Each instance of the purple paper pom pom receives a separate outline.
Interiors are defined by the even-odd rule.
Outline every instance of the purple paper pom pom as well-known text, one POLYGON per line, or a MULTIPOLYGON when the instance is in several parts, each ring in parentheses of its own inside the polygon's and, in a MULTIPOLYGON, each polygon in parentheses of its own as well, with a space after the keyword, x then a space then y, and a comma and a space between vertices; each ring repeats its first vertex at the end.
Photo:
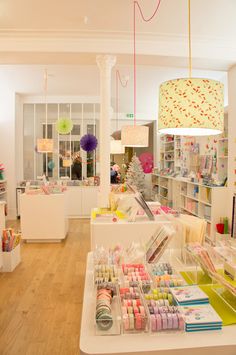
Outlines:
POLYGON ((96 149, 98 143, 97 139, 94 135, 90 134, 87 134, 83 136, 80 141, 80 145, 83 150, 87 152, 90 152, 96 149))

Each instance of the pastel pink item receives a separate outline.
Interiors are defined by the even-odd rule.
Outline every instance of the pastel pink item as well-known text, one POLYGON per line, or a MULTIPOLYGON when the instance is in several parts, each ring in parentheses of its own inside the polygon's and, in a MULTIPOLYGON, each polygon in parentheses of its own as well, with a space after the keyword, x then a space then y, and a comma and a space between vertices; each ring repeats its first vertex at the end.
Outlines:
POLYGON ((166 313, 162 313, 161 315, 162 323, 162 329, 164 330, 168 328, 167 317, 166 313))
POLYGON ((128 314, 124 314, 126 315, 123 315, 123 325, 125 330, 129 330, 129 321, 128 314))
POLYGON ((155 315, 156 319, 156 327, 157 331, 161 331, 162 329, 162 322, 161 315, 159 314, 157 314, 155 315))
POLYGON ((151 173, 153 168, 153 155, 149 152, 146 152, 142 153, 139 157, 139 159, 141 163, 144 173, 151 173))
POLYGON ((141 316, 139 313, 135 315, 135 326, 136 330, 138 330, 142 329, 142 321, 141 316))
POLYGON ((157 329, 157 323, 155 315, 152 314, 150 317, 151 321, 151 329, 154 333, 157 329))

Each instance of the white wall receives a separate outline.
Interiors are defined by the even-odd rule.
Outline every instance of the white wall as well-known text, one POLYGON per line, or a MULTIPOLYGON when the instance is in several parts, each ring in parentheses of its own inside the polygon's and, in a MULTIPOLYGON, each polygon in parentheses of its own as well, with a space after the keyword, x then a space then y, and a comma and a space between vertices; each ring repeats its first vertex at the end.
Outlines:
POLYGON ((229 85, 228 87, 229 95, 228 118, 228 152, 229 150, 228 159, 228 177, 229 195, 228 200, 229 198, 230 210, 230 218, 232 215, 232 200, 234 193, 236 193, 236 163, 236 102, 235 98, 236 88, 236 65, 229 70, 228 75, 228 81, 229 85))
MULTIPOLYGON (((42 94, 42 100, 44 100, 43 93, 43 73, 45 66, 33 65, 29 66, 23 65, 2 65, 0 68, 0 160, 6 167, 6 177, 8 181, 8 200, 9 218, 15 217, 15 200, 16 174, 20 168, 20 163, 16 158, 15 150, 18 151, 19 146, 15 146, 16 138, 22 135, 19 122, 21 115, 19 104, 15 110, 16 104, 20 102, 22 96, 16 96, 16 94, 25 95, 38 95, 42 94), (17 126, 14 120, 17 119, 17 126), (17 133, 15 135, 15 129, 17 129, 17 133)), ((96 65, 92 66, 71 66, 47 65, 49 77, 48 82, 48 96, 53 95, 99 96, 99 71, 96 65)), ((140 118, 145 117, 156 121, 158 109, 158 90, 159 84, 163 81, 187 75, 187 70, 177 68, 137 66, 137 110, 140 114, 140 118)), ((133 101, 132 66, 117 66, 120 70, 121 76, 126 75, 130 75, 130 81, 126 90, 120 87, 119 112, 133 112, 133 101)), ((207 77, 220 80, 227 84, 227 76, 225 72, 194 71, 194 75, 207 77)), ((115 108, 115 72, 113 69, 113 82, 112 86, 113 108, 115 108)), ((21 138, 18 144, 22 144, 21 138)), ((226 105, 227 103, 227 94, 226 96, 226 105)))

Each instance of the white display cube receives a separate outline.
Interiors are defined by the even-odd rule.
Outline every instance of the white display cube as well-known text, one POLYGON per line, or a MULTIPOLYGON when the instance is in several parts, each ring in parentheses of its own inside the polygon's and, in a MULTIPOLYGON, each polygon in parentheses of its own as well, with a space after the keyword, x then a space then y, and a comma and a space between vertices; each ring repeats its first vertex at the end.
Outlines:
POLYGON ((21 260, 20 248, 20 244, 18 244, 12 251, 8 252, 3 252, 3 261, 2 272, 12 272, 20 262, 21 260))

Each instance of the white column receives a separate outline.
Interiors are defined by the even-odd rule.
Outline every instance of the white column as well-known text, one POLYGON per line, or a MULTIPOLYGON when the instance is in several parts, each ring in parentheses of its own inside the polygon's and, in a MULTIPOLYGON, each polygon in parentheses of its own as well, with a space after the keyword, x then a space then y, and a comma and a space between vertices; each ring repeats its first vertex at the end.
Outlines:
POLYGON ((235 98, 236 92, 236 64, 228 70, 228 182, 229 194, 228 198, 229 212, 230 219, 232 215, 232 204, 233 194, 236 193, 236 176, 235 172, 236 166, 236 102, 235 98))
POLYGON ((109 55, 100 55, 96 57, 96 61, 100 71, 100 136, 100 186, 98 200, 98 206, 103 207, 108 207, 109 202, 110 184, 110 123, 111 92, 111 71, 116 62, 116 57, 109 55))

